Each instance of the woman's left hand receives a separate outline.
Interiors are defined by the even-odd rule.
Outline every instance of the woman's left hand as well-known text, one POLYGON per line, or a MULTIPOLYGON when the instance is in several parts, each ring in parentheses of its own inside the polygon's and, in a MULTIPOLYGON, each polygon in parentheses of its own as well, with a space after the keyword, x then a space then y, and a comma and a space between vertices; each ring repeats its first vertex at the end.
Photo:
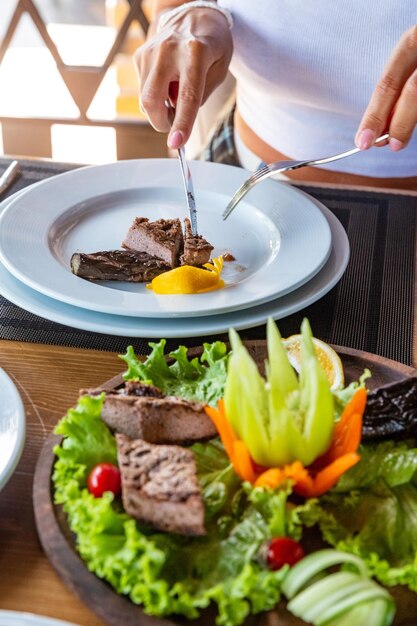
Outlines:
POLYGON ((398 151, 405 147, 410 139, 417 123, 417 25, 404 33, 394 49, 379 81, 374 90, 369 103, 361 121, 355 140, 356 146, 363 150, 370 148, 378 137, 385 132, 389 133, 389 146, 394 151, 398 151))

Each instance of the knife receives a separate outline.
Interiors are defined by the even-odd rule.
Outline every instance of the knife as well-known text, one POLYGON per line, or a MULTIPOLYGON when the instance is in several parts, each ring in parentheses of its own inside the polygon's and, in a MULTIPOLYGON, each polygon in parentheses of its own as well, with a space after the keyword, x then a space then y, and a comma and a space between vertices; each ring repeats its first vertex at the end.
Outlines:
POLYGON ((8 189, 14 181, 17 176, 20 175, 20 167, 18 161, 14 160, 0 177, 0 195, 8 189))
MULTIPOLYGON (((178 149, 178 154, 181 170, 184 187, 188 206, 191 225, 191 229, 193 237, 198 236, 197 221, 197 211, 194 193, 193 183, 189 166, 186 159, 184 147, 178 149)), ((172 124, 175 116, 175 107, 171 104, 170 100, 166 99, 165 104, 168 110, 171 124, 172 124)))

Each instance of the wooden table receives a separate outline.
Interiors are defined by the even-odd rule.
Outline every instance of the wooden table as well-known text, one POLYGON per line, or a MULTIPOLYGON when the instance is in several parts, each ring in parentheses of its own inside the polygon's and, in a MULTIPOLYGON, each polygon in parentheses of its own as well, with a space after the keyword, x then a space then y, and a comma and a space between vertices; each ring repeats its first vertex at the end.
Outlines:
POLYGON ((88 609, 65 587, 45 556, 38 541, 34 520, 32 504, 32 481, 38 455, 46 436, 69 407, 75 405, 80 387, 96 386, 124 370, 124 364, 115 354, 82 349, 39 345, 3 340, 0 344, 0 365, 14 381, 25 404, 27 426, 25 447, 19 464, 14 474, 0 494, 0 609, 27 611, 71 621, 82 626, 103 626, 103 622, 88 609))

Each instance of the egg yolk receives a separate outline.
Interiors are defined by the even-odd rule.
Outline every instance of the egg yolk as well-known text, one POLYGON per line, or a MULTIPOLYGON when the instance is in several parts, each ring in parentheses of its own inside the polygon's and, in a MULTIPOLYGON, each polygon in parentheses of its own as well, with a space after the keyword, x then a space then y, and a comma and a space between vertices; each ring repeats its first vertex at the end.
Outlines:
POLYGON ((153 279, 151 283, 147 285, 147 288, 152 290, 156 293, 165 295, 192 294, 201 293, 219 289, 224 287, 225 282, 220 278, 223 265, 223 257, 213 258, 211 263, 204 264, 204 269, 192 266, 185 265, 161 274, 153 279))

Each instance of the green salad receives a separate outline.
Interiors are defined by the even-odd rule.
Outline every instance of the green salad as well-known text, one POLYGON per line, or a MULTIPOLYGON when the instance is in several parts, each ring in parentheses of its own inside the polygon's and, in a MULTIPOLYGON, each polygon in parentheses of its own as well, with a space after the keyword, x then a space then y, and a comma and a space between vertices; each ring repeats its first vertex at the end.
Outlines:
POLYGON ((201 402, 215 409, 223 398, 236 440, 247 441, 257 480, 244 480, 223 437, 192 445, 205 511, 206 536, 191 537, 157 531, 125 513, 121 500, 110 491, 96 498, 87 487, 91 470, 100 463, 117 464, 117 449, 115 437, 100 417, 105 395, 82 396, 55 429, 64 439, 57 449, 53 476, 56 503, 62 505, 76 540, 76 547, 89 569, 152 616, 177 614, 192 619, 212 603, 217 604, 217 625, 230 626, 241 624, 249 614, 272 609, 282 597, 289 601, 287 608, 307 622, 332 626, 391 624, 394 611, 393 600, 384 587, 401 584, 417 592, 417 443, 413 440, 359 445, 353 465, 322 495, 307 497, 296 491, 297 479, 290 473, 273 486, 259 478, 265 470, 281 463, 300 463, 298 451, 303 446, 303 469, 326 455, 335 425, 359 388, 364 388, 366 376, 346 388, 330 392, 314 356, 308 323, 302 327, 304 341, 303 368, 299 378, 292 374, 280 349, 280 335, 273 321, 268 322, 268 360, 265 379, 260 375, 236 333, 231 333, 232 352, 221 342, 205 344, 201 357, 189 360, 185 346, 169 354, 171 363, 166 362, 165 341, 150 344, 152 352, 143 363, 130 346, 122 357, 127 366, 125 380, 139 380, 157 386, 163 393, 201 402), (313 527, 330 548, 300 557, 295 565, 290 560, 271 568, 269 549, 274 538, 285 538, 302 547, 306 530, 313 527), (267 443, 271 440, 277 453, 276 458, 267 443), (285 434, 290 433, 285 448, 285 434))

